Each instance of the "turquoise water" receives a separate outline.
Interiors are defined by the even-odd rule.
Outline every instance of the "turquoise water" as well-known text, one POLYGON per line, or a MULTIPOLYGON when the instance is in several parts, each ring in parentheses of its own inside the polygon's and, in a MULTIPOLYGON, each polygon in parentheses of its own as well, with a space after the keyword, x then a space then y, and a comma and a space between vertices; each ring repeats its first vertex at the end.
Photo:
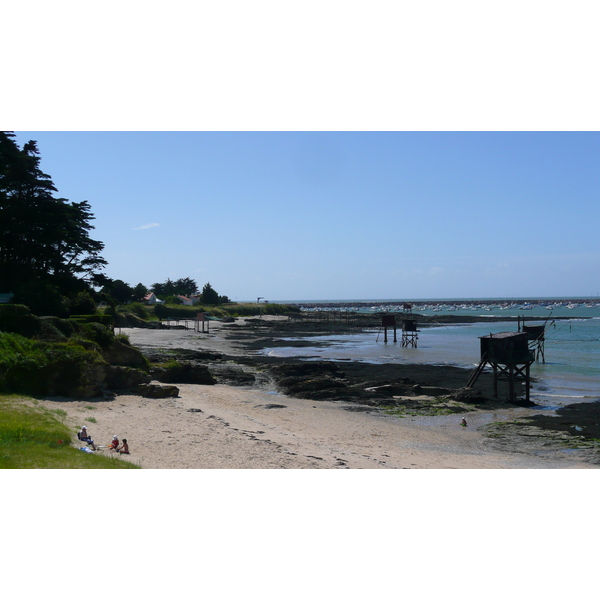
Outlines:
MULTIPOLYGON (((600 400, 600 306, 591 303, 568 307, 550 303, 550 308, 535 305, 532 309, 508 308, 502 310, 484 305, 474 311, 470 308, 454 310, 453 313, 487 316, 491 314, 502 315, 542 316, 548 318, 545 347, 545 363, 533 363, 531 373, 535 380, 531 392, 531 399, 540 405, 553 407, 578 402, 600 400), (553 320, 559 316, 568 316, 570 320, 553 320)), ((388 343, 383 343, 383 333, 378 330, 348 335, 339 334, 309 338, 316 344, 312 347, 284 347, 264 350, 270 355, 302 357, 315 360, 351 360, 381 363, 418 363, 451 365, 465 368, 465 384, 470 372, 480 360, 480 337, 494 333, 518 330, 515 322, 486 322, 422 328, 419 333, 418 348, 402 348, 400 342, 402 332, 398 331, 398 343, 393 343, 393 334, 388 330, 388 343)), ((419 310, 423 314, 435 314, 436 309, 419 310)), ((532 321, 528 324, 541 324, 532 321)), ((437 312, 448 312, 443 309, 437 312)))

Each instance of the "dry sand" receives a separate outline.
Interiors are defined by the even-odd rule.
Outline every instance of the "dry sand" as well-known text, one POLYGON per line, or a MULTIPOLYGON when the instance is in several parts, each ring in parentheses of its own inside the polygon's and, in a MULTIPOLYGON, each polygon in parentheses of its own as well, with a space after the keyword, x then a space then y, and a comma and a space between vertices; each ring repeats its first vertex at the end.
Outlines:
MULTIPOLYGON (((553 452, 543 455, 495 451, 486 446, 484 436, 475 428, 484 423, 514 418, 517 414, 513 409, 468 415, 469 427, 460 427, 460 416, 400 418, 373 411, 356 411, 354 406, 338 402, 318 402, 287 397, 264 389, 180 384, 180 397, 167 399, 149 399, 133 395, 119 395, 112 399, 75 400, 58 398, 43 400, 46 408, 66 410, 67 422, 75 428, 85 424, 97 444, 108 445, 113 435, 128 439, 131 455, 120 457, 148 469, 382 469, 408 468, 417 469, 546 468, 597 468, 566 453, 553 452)), ((125 330, 134 345, 220 350, 234 353, 224 330, 212 325, 210 336, 184 330, 158 331, 138 329, 125 330)))

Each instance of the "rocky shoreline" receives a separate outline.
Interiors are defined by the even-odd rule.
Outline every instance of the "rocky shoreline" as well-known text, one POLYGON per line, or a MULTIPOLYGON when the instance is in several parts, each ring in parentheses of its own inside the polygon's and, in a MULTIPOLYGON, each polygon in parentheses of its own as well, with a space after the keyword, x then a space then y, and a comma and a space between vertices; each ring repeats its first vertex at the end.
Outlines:
MULTIPOLYGON (((280 344, 290 345, 290 340, 278 341, 286 337, 299 338, 294 343, 307 346, 314 345, 310 338, 328 333, 349 331, 346 323, 277 318, 257 318, 217 324, 210 335, 202 337, 181 330, 185 343, 180 340, 167 347, 159 342, 151 345, 133 342, 154 366, 168 360, 190 365, 209 373, 215 383, 241 387, 276 391, 286 396, 314 402, 325 401, 340 402, 346 410, 367 411, 399 416, 424 417, 456 414, 461 416, 483 411, 487 412, 535 405, 518 400, 508 403, 508 384, 500 381, 499 398, 493 398, 493 376, 484 372, 473 389, 465 389, 470 371, 458 367, 414 364, 373 364, 354 361, 305 361, 300 358, 283 358, 263 355, 260 350, 280 344)), ((538 414, 487 425, 482 428, 488 445, 493 449, 531 454, 565 450, 577 452, 585 462, 600 464, 600 454, 596 440, 600 438, 600 403, 592 402, 558 410, 556 415, 538 414)), ((183 377, 172 382, 191 383, 191 379, 183 377)))

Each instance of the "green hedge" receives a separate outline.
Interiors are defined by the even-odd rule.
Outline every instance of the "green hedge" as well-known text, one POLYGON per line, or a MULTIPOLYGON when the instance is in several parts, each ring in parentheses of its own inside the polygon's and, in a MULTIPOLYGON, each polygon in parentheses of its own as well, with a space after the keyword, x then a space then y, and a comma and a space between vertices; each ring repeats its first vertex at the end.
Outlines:
POLYGON ((154 313, 160 319, 195 319, 197 313, 206 313, 210 316, 220 318, 231 316, 248 316, 271 315, 284 315, 294 312, 300 312, 299 308, 290 305, 270 303, 249 305, 241 304, 233 304, 221 305, 217 307, 204 305, 188 306, 158 304, 154 306, 154 313))
POLYGON ((69 319, 78 323, 98 323, 107 326, 111 326, 113 323, 113 317, 110 315, 104 314, 106 315, 83 315, 73 316, 69 319))

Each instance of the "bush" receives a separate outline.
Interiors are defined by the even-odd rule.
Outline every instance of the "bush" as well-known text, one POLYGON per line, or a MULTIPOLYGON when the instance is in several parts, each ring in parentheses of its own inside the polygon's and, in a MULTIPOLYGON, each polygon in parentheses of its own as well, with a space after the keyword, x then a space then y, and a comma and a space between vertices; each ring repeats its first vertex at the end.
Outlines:
POLYGON ((45 318, 41 318, 41 329, 39 333, 36 337, 42 340, 49 341, 65 341, 67 338, 51 321, 45 318))
POLYGON ((98 323, 84 323, 79 325, 81 334, 86 338, 98 344, 103 348, 108 348, 112 343, 114 339, 114 335, 113 331, 105 326, 98 323))
POLYGON ((128 335, 121 333, 122 334, 117 334, 115 337, 116 340, 128 346, 132 346, 128 335))
POLYGON ((0 391, 38 395, 72 395, 93 385, 87 375, 92 365, 104 363, 97 353, 72 344, 43 342, 31 340, 17 334, 7 333, 0 333, 0 391))
POLYGON ((69 338, 78 331, 78 327, 77 323, 70 319, 62 319, 58 317, 39 317, 42 324, 42 331, 39 337, 46 339, 53 336, 50 335, 46 336, 46 331, 56 330, 65 337, 69 338))
POLYGON ((105 314, 99 315, 93 314, 95 315, 80 315, 72 317, 70 321, 77 323, 98 323, 108 327, 108 326, 112 326, 114 320, 112 314, 105 314))
POLYGON ((16 303, 24 304, 28 306, 33 314, 40 316, 50 316, 67 317, 69 314, 69 301, 61 295, 56 287, 39 281, 33 281, 21 288, 15 295, 13 299, 16 303))
POLYGON ((30 310, 27 306, 18 304, 0 304, 0 331, 17 333, 26 337, 31 337, 40 333, 41 329, 40 319, 32 314, 30 310))
POLYGON ((150 312, 143 304, 139 303, 134 303, 129 306, 130 311, 138 317, 142 319, 147 320, 151 318, 150 312))
POLYGON ((160 319, 164 319, 168 318, 169 309, 163 304, 156 304, 154 307, 154 312, 156 316, 160 319))
POLYGON ((96 303, 87 291, 78 292, 76 298, 70 301, 70 315, 90 315, 96 313, 96 303))

